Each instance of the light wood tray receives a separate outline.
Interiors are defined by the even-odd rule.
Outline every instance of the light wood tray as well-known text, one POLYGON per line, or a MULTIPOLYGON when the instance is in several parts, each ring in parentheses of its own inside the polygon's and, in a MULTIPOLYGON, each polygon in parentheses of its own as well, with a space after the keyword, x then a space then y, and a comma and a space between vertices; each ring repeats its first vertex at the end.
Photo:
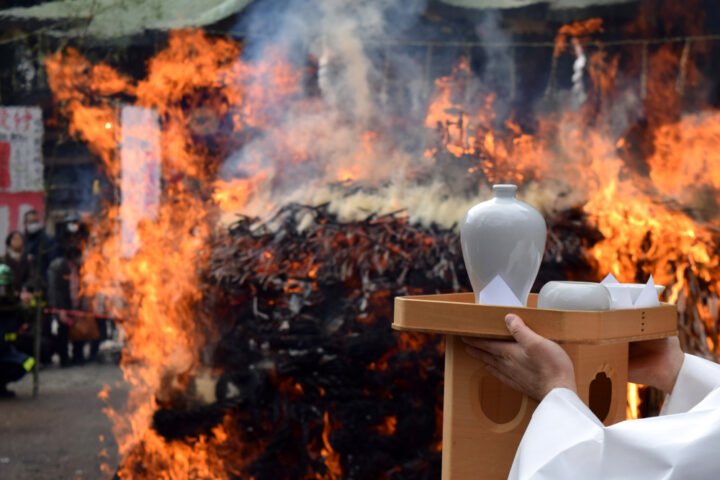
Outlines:
POLYGON ((539 309, 535 307, 537 303, 537 294, 530 294, 527 307, 487 306, 474 304, 474 293, 449 294, 396 297, 394 307, 394 321, 392 327, 397 330, 495 338, 510 338, 504 320, 506 313, 517 313, 532 330, 545 337, 563 343, 600 344, 654 339, 677 335, 676 305, 663 303, 658 307, 649 308, 602 311, 574 311, 539 309))

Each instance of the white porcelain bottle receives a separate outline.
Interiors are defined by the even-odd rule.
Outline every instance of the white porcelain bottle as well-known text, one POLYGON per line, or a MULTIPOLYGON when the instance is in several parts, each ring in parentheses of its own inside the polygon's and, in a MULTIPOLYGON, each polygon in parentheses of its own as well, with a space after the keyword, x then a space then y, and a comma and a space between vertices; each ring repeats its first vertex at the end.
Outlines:
POLYGON ((468 210, 461 225, 461 242, 464 260, 475 295, 476 303, 479 303, 479 292, 499 274, 523 305, 527 305, 527 298, 540 266, 546 242, 546 224, 541 214, 531 206, 514 197, 518 186, 507 184, 493 185, 494 198, 475 205, 468 210))

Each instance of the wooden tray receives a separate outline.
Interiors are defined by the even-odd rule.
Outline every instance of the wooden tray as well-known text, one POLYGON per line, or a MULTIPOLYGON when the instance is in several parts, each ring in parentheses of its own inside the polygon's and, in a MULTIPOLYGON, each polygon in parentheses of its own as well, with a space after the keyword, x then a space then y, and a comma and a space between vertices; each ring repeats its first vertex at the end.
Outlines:
POLYGON ((392 327, 397 330, 496 338, 510 338, 504 320, 506 313, 517 313, 532 330, 545 337, 563 343, 599 344, 653 339, 677 335, 676 305, 665 303, 652 308, 601 311, 574 311, 539 309, 535 307, 537 303, 537 294, 530 294, 527 307, 488 306, 475 304, 473 293, 448 294, 396 297, 394 307, 394 320, 392 327))

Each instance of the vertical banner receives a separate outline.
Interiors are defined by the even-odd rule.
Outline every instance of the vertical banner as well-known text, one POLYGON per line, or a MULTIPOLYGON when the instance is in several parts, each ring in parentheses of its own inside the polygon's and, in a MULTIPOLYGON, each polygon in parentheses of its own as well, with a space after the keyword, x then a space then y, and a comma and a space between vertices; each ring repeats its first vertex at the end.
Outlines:
POLYGON ((121 205, 120 209, 121 225, 121 241, 124 256, 132 256, 139 246, 138 223, 144 220, 155 220, 160 198, 161 155, 160 150, 160 123, 156 112, 152 109, 127 105, 121 109, 121 143, 120 147, 121 171, 121 205))
POLYGON ((44 199, 42 148, 43 127, 41 109, 37 107, 21 107, 0 107, 0 253, 4 253, 6 235, 13 230, 23 230, 22 217, 27 210, 36 209, 42 216, 44 199))

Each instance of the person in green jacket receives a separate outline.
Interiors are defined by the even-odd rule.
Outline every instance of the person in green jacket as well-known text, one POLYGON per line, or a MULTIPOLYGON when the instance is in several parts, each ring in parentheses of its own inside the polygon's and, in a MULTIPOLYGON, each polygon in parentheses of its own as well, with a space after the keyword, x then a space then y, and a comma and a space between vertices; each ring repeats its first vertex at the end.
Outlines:
POLYGON ((17 350, 14 344, 17 339, 19 327, 25 322, 21 303, 13 291, 13 279, 12 270, 6 264, 0 264, 0 398, 12 398, 16 394, 7 388, 7 384, 19 380, 34 367, 35 359, 17 350))

